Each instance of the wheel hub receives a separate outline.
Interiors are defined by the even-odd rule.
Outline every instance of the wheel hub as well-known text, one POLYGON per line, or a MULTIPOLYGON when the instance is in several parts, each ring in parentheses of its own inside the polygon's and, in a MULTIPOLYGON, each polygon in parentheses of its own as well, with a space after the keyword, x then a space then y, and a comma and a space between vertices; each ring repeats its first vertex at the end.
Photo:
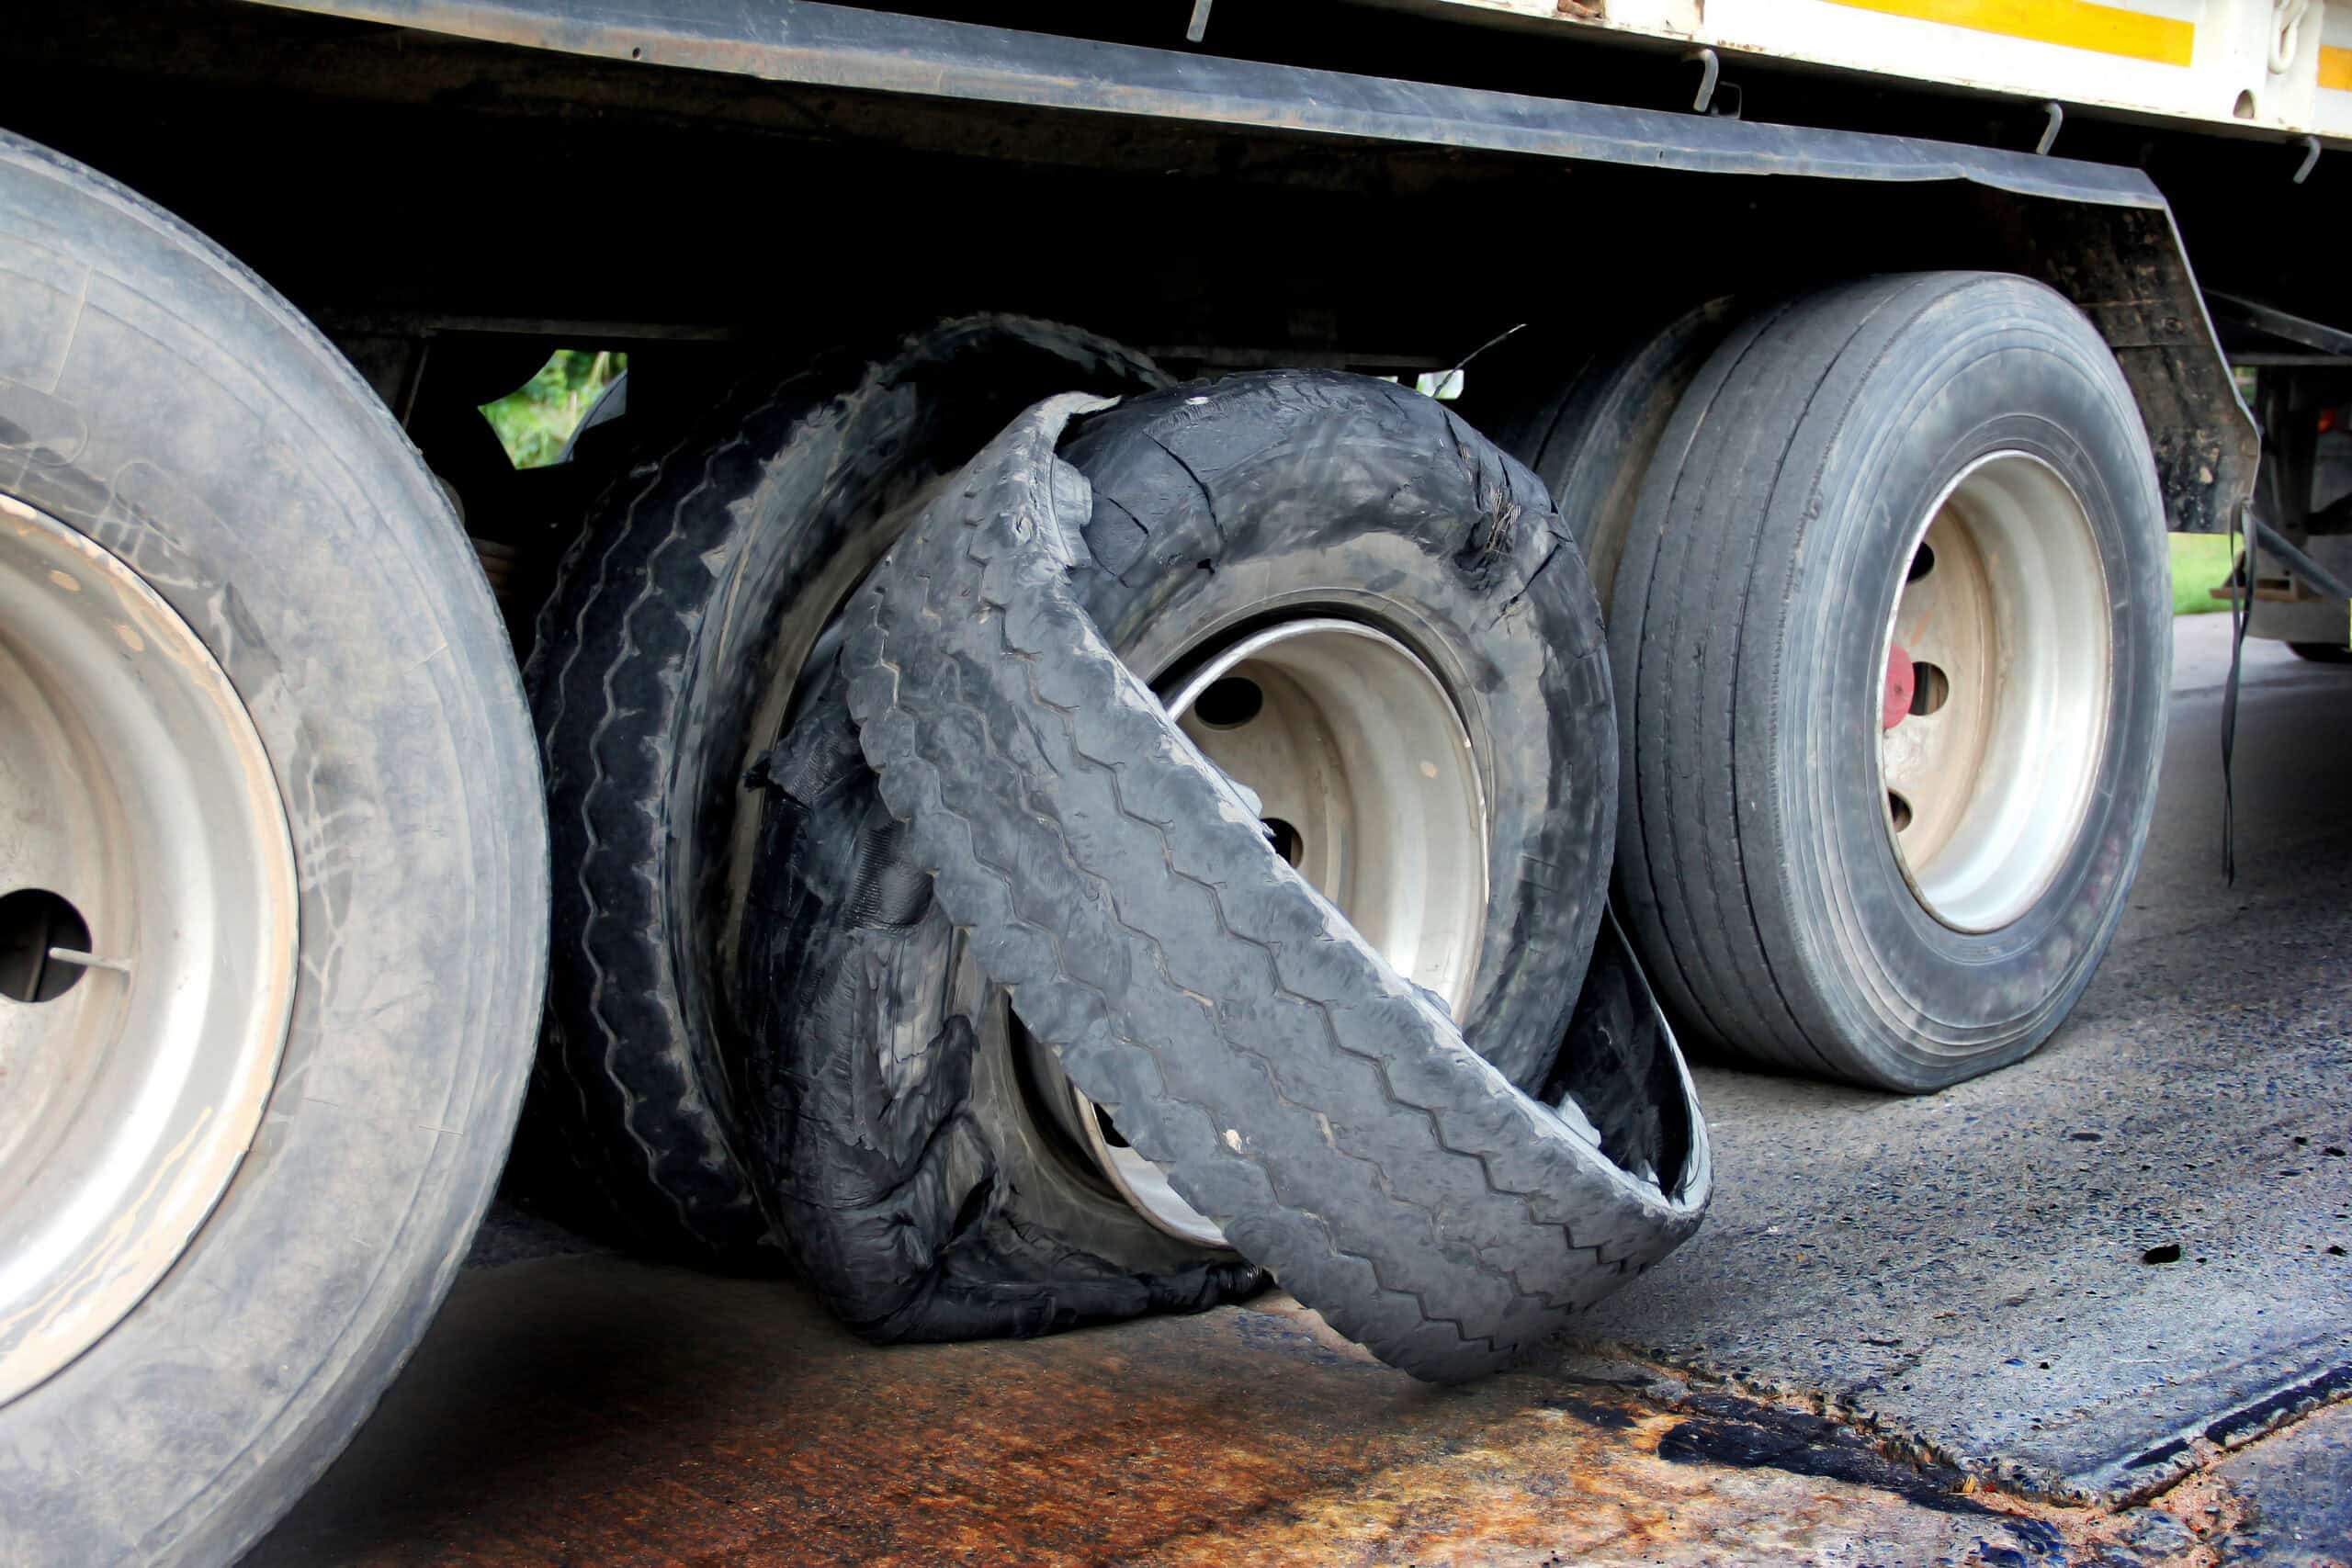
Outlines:
POLYGON ((1999 452, 1978 459, 1951 481, 1921 525, 1885 633, 1878 753, 1889 834, 1905 877, 1923 906, 1940 921, 1962 931, 1989 931, 2015 920, 2049 887, 2078 836, 2098 770, 2112 685, 2108 587, 2085 506, 2055 468, 2027 452, 1999 452))
MULTIPOLYGON (((1392 965, 1460 1015, 1477 971, 1487 911, 1487 840, 1482 777, 1458 709, 1433 671, 1400 641, 1363 623, 1307 615, 1265 626, 1205 658, 1179 660, 1186 673, 1164 697, 1179 726, 1210 761, 1255 798, 1272 848, 1324 894, 1392 965)), ((1158 1229, 1204 1246, 1226 1247, 1222 1232, 1170 1189, 1164 1173, 1126 1145, 1111 1119, 1067 1080, 1047 1049, 1033 1046, 1055 1116, 1119 1194, 1158 1229)))
POLYGON ((295 976, 296 872, 284 811, 258 735, 226 676, 192 629, 122 561, 57 521, 0 495, 0 1404, 38 1383, 96 1340, 161 1279, 227 1187, 259 1123, 290 1018, 295 976))
POLYGON ((1911 654, 1899 644, 1891 644, 1887 660, 1881 711, 1881 730, 1892 730, 1910 713, 1917 685, 1917 673, 1911 654))

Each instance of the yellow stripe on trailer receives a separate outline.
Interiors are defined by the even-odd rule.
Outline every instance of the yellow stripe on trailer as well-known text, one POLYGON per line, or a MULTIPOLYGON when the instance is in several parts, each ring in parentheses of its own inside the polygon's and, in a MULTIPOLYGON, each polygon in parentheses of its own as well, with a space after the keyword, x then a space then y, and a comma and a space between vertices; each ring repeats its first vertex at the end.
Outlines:
MULTIPOLYGON (((2083 0, 1831 0, 1849 7, 2169 65, 2189 65, 2196 29, 2190 22, 2083 0)), ((2352 86, 2352 74, 2334 83, 2327 80, 2327 53, 2342 56, 2338 70, 2352 72, 2352 51, 2323 51, 2322 85, 2352 86)))
POLYGON ((2319 51, 2317 81, 2320 87, 2352 93, 2352 49, 2324 44, 2319 51))

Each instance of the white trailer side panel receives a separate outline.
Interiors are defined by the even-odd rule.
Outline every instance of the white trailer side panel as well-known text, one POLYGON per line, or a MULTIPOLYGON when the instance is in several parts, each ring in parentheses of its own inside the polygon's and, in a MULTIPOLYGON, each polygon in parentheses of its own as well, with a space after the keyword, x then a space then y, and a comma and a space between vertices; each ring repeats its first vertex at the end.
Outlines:
POLYGON ((1727 70, 1744 53, 2125 114, 2198 121, 2250 131, 2318 136, 2352 144, 2352 0, 1406 0, 1416 7, 1484 12, 1724 51, 1727 70))

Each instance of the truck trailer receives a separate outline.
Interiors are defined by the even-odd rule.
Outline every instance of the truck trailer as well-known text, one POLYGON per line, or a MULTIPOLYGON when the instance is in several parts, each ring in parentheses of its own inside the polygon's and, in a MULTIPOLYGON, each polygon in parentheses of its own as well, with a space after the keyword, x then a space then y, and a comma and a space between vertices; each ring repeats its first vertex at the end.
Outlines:
POLYGON ((804 1277, 850 1327, 877 1342, 1030 1335, 1242 1299, 1273 1279, 1381 1359, 1441 1382, 1509 1365, 1700 1224, 1714 1173, 1680 1045, 1897 1093, 1927 1094, 2025 1057, 2064 1021, 2113 938, 2151 826, 2171 665, 2168 531, 2241 540, 2228 594, 2248 634, 2346 658, 2352 532, 2342 450, 2352 367, 2338 236, 2352 155, 2352 8, 2324 0, 1010 0, 880 6, 771 0, 17 0, 0 52, 0 1557, 28 1563, 233 1562, 346 1445, 425 1331, 495 1190, 649 1257, 804 1277), (518 469, 481 412, 563 349, 627 357, 557 461, 518 469))

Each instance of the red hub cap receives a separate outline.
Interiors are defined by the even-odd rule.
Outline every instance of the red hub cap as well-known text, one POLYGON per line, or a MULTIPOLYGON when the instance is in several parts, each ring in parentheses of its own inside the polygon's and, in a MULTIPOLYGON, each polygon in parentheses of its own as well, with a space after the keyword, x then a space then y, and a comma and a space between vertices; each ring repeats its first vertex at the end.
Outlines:
POLYGON ((1916 677, 1913 659, 1900 644, 1891 644, 1882 698, 1882 730, 1890 730, 1896 727, 1910 711, 1914 696, 1916 677))

